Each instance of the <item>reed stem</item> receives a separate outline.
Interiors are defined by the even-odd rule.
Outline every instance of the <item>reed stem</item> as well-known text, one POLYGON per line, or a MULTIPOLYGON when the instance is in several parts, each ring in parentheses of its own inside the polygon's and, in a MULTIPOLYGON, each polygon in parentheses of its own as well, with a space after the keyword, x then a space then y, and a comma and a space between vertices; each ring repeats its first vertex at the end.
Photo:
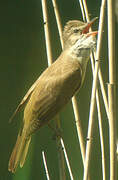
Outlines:
POLYGON ((89 123, 88 128, 88 132, 87 139, 88 139, 86 147, 86 154, 84 170, 84 175, 83 180, 87 180, 88 176, 89 169, 90 163, 91 148, 92 142, 93 125, 94 121, 94 116, 96 97, 95 99, 96 94, 98 73, 99 67, 99 60, 101 47, 101 43, 103 28, 104 13, 104 9, 103 6, 105 2, 105 0, 103 0, 101 5, 100 16, 98 35, 97 45, 96 56, 95 67, 93 83, 92 88, 91 102, 90 106, 89 123))
POLYGON ((109 0, 107 1, 108 15, 108 45, 109 63, 109 80, 108 89, 109 111, 109 129, 110 147, 110 180, 116 180, 117 178, 117 174, 116 167, 117 163, 116 152, 116 86, 116 81, 115 58, 115 40, 114 33, 115 35, 114 22, 114 16, 115 2, 111 0, 109 0))
MULTIPOLYGON (((46 0, 42 0, 42 9, 43 13, 44 25, 45 36, 46 48, 48 63, 49 67, 53 62, 52 57, 52 52, 51 45, 50 36, 48 22, 48 18, 47 5, 46 0)), ((57 144, 57 150, 58 156, 59 166, 59 170, 60 180, 64 180, 66 179, 65 174, 64 156, 61 146, 61 141, 60 137, 58 137, 56 138, 57 144)), ((58 114, 56 117, 56 127, 58 131, 60 128, 60 120, 58 114)))

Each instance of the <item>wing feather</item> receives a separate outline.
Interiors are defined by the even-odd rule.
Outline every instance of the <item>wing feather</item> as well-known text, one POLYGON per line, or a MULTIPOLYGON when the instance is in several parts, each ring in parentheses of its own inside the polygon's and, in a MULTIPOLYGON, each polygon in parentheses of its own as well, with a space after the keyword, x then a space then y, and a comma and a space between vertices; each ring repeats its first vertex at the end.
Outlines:
POLYGON ((81 67, 78 61, 76 60, 70 60, 70 62, 67 58, 66 60, 62 62, 62 61, 63 60, 59 59, 54 63, 41 75, 40 80, 32 94, 28 103, 26 106, 24 114, 24 119, 28 119, 30 117, 27 117, 30 116, 31 126, 31 130, 32 132, 39 128, 45 124, 57 114, 68 102, 71 98, 77 91, 80 87, 81 86, 82 72, 81 67), (29 110, 30 111, 30 115, 29 114, 29 110))

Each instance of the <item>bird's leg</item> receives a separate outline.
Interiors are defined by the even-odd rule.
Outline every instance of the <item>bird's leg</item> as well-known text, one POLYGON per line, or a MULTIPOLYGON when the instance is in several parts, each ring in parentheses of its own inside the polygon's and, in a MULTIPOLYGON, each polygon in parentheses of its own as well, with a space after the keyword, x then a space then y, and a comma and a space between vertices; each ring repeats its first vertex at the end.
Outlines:
POLYGON ((52 137, 53 140, 54 138, 54 140, 59 137, 60 139, 62 136, 62 130, 58 129, 56 129, 53 125, 52 127, 51 123, 48 123, 48 126, 54 133, 52 137))

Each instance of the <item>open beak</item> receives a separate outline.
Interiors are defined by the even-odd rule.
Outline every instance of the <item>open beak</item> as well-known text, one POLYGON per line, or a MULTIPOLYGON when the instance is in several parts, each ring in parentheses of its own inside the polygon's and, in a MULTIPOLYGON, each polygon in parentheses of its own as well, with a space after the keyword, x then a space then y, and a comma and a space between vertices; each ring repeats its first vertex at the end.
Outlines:
POLYGON ((87 36, 93 35, 91 36, 93 36, 97 35, 98 31, 89 32, 89 29, 96 20, 97 19, 99 18, 97 17, 94 18, 89 22, 86 24, 82 31, 82 34, 87 34, 87 36))

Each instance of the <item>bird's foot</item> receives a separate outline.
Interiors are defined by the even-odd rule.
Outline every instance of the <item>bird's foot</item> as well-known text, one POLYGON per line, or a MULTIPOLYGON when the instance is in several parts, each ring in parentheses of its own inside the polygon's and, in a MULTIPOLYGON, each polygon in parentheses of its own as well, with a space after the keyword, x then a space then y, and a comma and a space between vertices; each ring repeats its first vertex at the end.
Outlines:
POLYGON ((55 140, 58 138, 62 138, 62 130, 60 128, 56 128, 54 127, 50 124, 48 124, 48 126, 52 131, 53 129, 54 135, 53 133, 52 139, 55 140))

